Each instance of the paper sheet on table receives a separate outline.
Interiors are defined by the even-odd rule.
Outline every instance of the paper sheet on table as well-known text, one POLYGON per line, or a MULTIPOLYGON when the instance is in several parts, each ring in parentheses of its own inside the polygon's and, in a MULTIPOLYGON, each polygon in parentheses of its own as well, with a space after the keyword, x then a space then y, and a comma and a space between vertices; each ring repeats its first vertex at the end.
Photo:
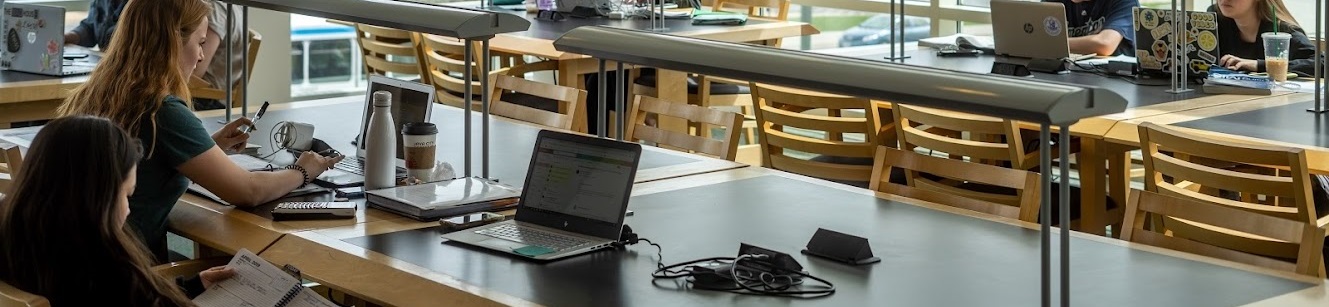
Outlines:
MULTIPOLYGON (((1300 93, 1315 93, 1314 80, 1304 80, 1298 79, 1296 80, 1290 80, 1286 82, 1282 85, 1274 88, 1275 91, 1288 91, 1300 93)), ((1322 88, 1321 93, 1323 93, 1326 91, 1322 88)))

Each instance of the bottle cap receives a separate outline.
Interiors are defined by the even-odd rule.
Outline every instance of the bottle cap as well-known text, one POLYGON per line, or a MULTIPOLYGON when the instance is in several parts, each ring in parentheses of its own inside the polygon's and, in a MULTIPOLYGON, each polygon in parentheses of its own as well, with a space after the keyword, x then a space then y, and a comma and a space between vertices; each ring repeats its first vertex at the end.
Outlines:
POLYGON ((372 102, 375 107, 390 107, 392 103, 391 98, 391 93, 387 91, 375 91, 372 95, 372 102))
POLYGON ((438 133, 438 130, 435 124, 431 123, 423 122, 408 122, 403 125, 402 132, 403 135, 433 135, 438 133))

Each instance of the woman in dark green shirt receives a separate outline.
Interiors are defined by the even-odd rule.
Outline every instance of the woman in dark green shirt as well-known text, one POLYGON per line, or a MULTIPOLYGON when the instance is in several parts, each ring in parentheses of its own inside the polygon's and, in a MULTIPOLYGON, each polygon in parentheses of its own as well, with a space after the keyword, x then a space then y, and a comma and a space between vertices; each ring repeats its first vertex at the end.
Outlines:
POLYGON ((234 164, 222 149, 242 150, 249 136, 238 129, 253 124, 244 117, 228 124, 210 136, 189 107, 188 76, 202 61, 210 4, 196 0, 135 0, 128 3, 121 15, 120 23, 105 55, 86 83, 77 88, 58 110, 59 115, 83 114, 106 117, 141 139, 146 149, 145 157, 138 167, 138 185, 130 199, 131 212, 127 223, 137 231, 159 261, 166 261, 165 235, 168 214, 191 180, 235 206, 254 206, 277 198, 296 188, 308 183, 341 159, 324 157, 306 152, 288 169, 272 172, 250 172, 234 164))

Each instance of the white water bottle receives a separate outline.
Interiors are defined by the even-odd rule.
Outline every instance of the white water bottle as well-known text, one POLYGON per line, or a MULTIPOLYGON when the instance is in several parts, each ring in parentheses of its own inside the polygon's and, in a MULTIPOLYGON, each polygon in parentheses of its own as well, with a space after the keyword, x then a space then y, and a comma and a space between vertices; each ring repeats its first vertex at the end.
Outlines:
POLYGON ((391 107, 392 102, 390 93, 386 91, 377 91, 372 94, 373 111, 369 124, 368 130, 363 140, 366 144, 366 153, 364 169, 365 179, 365 190, 373 190, 395 187, 396 171, 395 163, 397 143, 395 125, 393 121, 391 107))

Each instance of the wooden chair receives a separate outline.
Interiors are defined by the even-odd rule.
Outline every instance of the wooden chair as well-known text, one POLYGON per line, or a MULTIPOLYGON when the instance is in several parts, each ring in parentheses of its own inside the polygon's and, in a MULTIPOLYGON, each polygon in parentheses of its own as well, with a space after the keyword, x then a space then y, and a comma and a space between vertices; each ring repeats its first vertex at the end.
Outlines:
MULTIPOLYGON (((1178 131, 1152 123, 1143 123, 1139 127, 1145 173, 1145 186, 1147 191, 1164 195, 1177 197, 1211 205, 1233 208, 1323 228, 1329 221, 1329 217, 1318 219, 1313 202, 1305 149, 1224 141, 1178 131), (1252 169, 1266 169, 1261 173, 1243 172, 1212 166, 1213 161, 1224 161, 1252 169), (1201 159, 1206 162, 1194 162, 1201 159)), ((1285 259, 1300 258, 1296 241, 1280 240, 1257 234, 1227 229, 1205 222, 1187 220, 1183 217, 1166 216, 1155 220, 1153 225, 1168 230, 1174 236, 1229 249, 1250 251, 1259 255, 1285 259)))
POLYGON ((210 268, 228 264, 232 257, 228 256, 213 257, 172 262, 158 265, 152 267, 152 271, 164 277, 169 280, 173 280, 178 276, 192 276, 210 268))
MULTIPOLYGON (((1181 198, 1148 191, 1132 190, 1126 207, 1125 226, 1120 239, 1134 242, 1273 269, 1322 278, 1326 276, 1322 260, 1324 230, 1311 223, 1280 218, 1253 211, 1190 198, 1181 198), (1290 262, 1265 256, 1272 253, 1284 253, 1280 251, 1262 250, 1266 246, 1250 245, 1225 246, 1212 244, 1171 233, 1172 229, 1167 227, 1148 230, 1147 221, 1158 218, 1188 221, 1207 225, 1220 230, 1196 229, 1208 232, 1208 237, 1233 237, 1233 232, 1266 238, 1294 246, 1290 262)), ((1246 237, 1234 237, 1234 239, 1245 241, 1246 237)))
POLYGON ((892 107, 900 148, 911 151, 920 147, 947 154, 956 159, 968 159, 974 162, 997 165, 1008 165, 1012 168, 1026 170, 1038 167, 1038 152, 1027 152, 1016 122, 998 118, 944 110, 898 104, 893 104, 892 107))
POLYGON ((763 166, 779 170, 866 187, 872 176, 872 159, 875 155, 875 138, 880 124, 876 116, 875 105, 867 99, 820 93, 810 91, 752 83, 763 166), (862 110, 864 118, 841 117, 842 113, 850 110, 862 110), (863 141, 848 141, 844 138, 848 134, 863 134, 863 141), (795 151, 815 156, 808 159, 794 156, 795 151), (821 137, 807 136, 820 133, 821 137), (814 114, 823 111, 825 115, 814 114))
POLYGON ((633 139, 656 143, 657 146, 670 146, 679 148, 689 152, 704 154, 728 160, 734 161, 737 153, 739 130, 742 124, 743 116, 739 114, 684 104, 672 103, 648 96, 636 95, 633 104, 633 124, 628 126, 627 134, 633 139), (669 131, 646 125, 645 121, 649 114, 673 117, 684 119, 690 122, 704 123, 722 127, 725 131, 721 139, 697 136, 679 132, 669 131))
POLYGON ((550 127, 581 132, 585 132, 585 129, 574 129, 574 127, 585 127, 586 117, 578 115, 585 108, 587 92, 569 87, 523 79, 507 74, 513 72, 501 70, 493 76, 494 86, 490 110, 492 114, 550 127), (558 103, 557 111, 544 110, 515 103, 513 97, 530 96, 554 101, 558 103))
MULTIPOLYGON (((417 37, 422 53, 420 57, 426 61, 426 73, 436 91, 436 99, 439 103, 459 107, 464 107, 463 103, 469 99, 464 98, 465 82, 464 75, 466 63, 464 58, 465 44, 459 39, 428 34, 421 34, 417 37)), ((475 60, 472 65, 472 82, 471 86, 473 95, 469 100, 475 108, 481 105, 481 93, 493 90, 493 76, 501 74, 522 78, 529 73, 540 71, 558 71, 558 63, 554 61, 545 61, 529 63, 510 64, 501 69, 490 71, 491 88, 487 89, 482 88, 480 76, 481 72, 481 61, 475 60)), ((531 107, 561 112, 567 111, 558 109, 559 105, 556 101, 514 93, 511 102, 531 107)), ((476 55, 480 54, 480 47, 477 43, 473 48, 476 55)), ((586 128, 574 125, 574 129, 584 129, 586 128)))
MULTIPOLYGON (((190 82, 190 92, 192 97, 197 98, 203 98, 221 101, 225 101, 226 97, 224 86, 218 85, 214 85, 196 76, 192 76, 190 82)), ((262 35, 251 29, 248 32, 248 61, 245 68, 245 79, 249 80, 252 75, 254 65, 258 57, 259 48, 262 42, 262 35)), ((233 85, 234 92, 233 96, 234 100, 231 104, 232 108, 239 106, 245 102, 244 90, 241 83, 239 82, 233 85)), ((218 50, 224 52, 224 45, 218 50)), ((233 69, 242 69, 239 67, 233 67, 233 69)))
MULTIPOLYGON (((464 98, 463 94, 466 88, 463 74, 467 63, 462 55, 466 52, 465 44, 458 39, 430 34, 419 34, 418 39, 422 54, 420 58, 425 60, 427 76, 436 91, 436 100, 440 103, 457 107, 464 107, 463 103, 469 101, 474 105, 480 104, 479 97, 464 98)), ((472 81, 471 88, 473 95, 479 95, 488 89, 481 88, 480 76, 480 69, 478 61, 472 61, 472 81)), ((474 46, 473 51, 478 55, 480 50, 478 46, 474 46)))
POLYGON ((877 149, 870 188, 874 191, 902 196, 1028 222, 1037 222, 1040 205, 1040 175, 1032 172, 929 156, 879 145, 877 149), (1011 195, 965 189, 957 186, 936 184, 920 178, 933 177, 1014 189, 1017 194, 1011 195), (899 168, 909 176, 906 186, 889 181, 892 168, 899 168))
POLYGON ((44 297, 21 290, 7 283, 0 281, 0 307, 50 307, 49 301, 44 297))
POLYGON ((0 141, 0 158, 3 158, 5 163, 0 166, 0 170, 10 175, 12 179, 16 179, 22 167, 23 160, 22 151, 19 145, 6 142, 0 141))
POLYGON ((400 78, 395 75, 407 75, 420 76, 422 84, 431 82, 422 72, 427 71, 426 62, 416 57, 421 54, 414 38, 415 34, 409 31, 363 24, 355 25, 359 45, 362 51, 362 56, 366 74, 376 74, 400 78))

